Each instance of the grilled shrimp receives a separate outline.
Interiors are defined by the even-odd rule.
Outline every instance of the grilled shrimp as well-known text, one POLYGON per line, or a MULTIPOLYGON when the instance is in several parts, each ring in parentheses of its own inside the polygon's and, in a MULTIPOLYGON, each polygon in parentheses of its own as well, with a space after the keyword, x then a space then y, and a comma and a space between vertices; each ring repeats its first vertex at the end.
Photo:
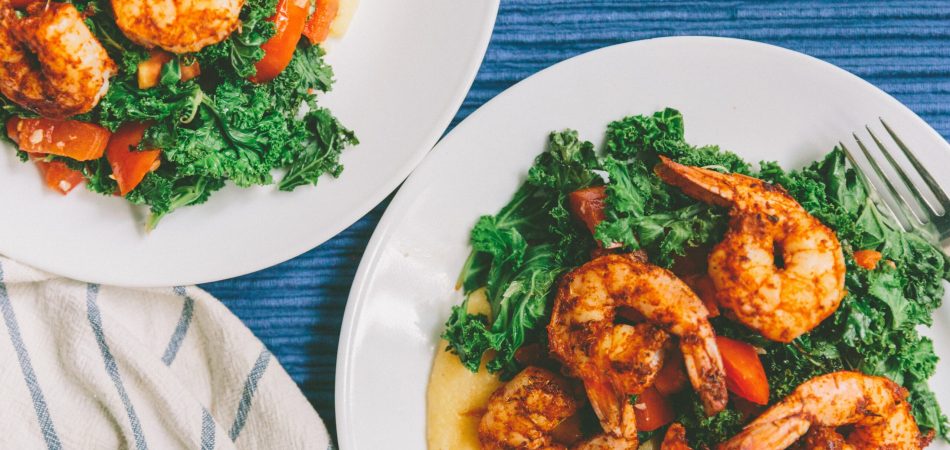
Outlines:
POLYGON ((679 423, 672 423, 668 429, 660 446, 660 450, 691 450, 687 442, 685 428, 679 423))
POLYGON ((707 169, 685 166, 661 157, 662 161, 655 169, 658 176, 666 182, 682 189, 685 194, 701 201, 731 208, 729 229, 722 241, 714 247, 708 258, 708 272, 715 287, 716 299, 732 317, 770 339, 786 343, 811 330, 836 310, 845 294, 844 281, 846 268, 840 244, 835 233, 808 212, 781 188, 758 179, 738 174, 723 174, 707 169), (776 248, 780 250, 782 267, 776 267, 775 256, 776 248))
POLYGON ((109 79, 117 71, 117 67, 84 22, 78 10, 72 4, 39 2, 32 5, 24 18, 18 18, 9 0, 0 0, 0 91, 13 102, 42 116, 52 118, 63 118, 87 112, 93 109, 108 89, 109 79))
POLYGON ((566 381, 549 371, 535 367, 528 367, 499 389, 490 397, 487 410, 479 425, 478 432, 483 449, 490 450, 525 449, 540 449, 553 450, 567 448, 553 442, 550 433, 564 420, 575 414, 578 406, 566 381))
POLYGON ((853 429, 846 438, 840 436, 828 437, 829 430, 817 430, 822 436, 812 435, 826 444, 837 441, 855 449, 920 449, 928 445, 932 437, 921 435, 911 411, 910 404, 906 401, 907 391, 891 380, 854 372, 840 371, 814 378, 802 384, 787 397, 773 406, 745 427, 741 433, 719 446, 719 450, 746 449, 786 449, 807 433, 811 427, 834 427, 849 426, 853 429))
MULTIPOLYGON (((639 341, 655 343, 645 347, 638 343, 634 344, 637 348, 648 348, 646 352, 609 352, 617 345, 616 338, 630 332, 626 325, 614 325, 618 307, 629 307, 644 316, 648 324, 678 337, 690 380, 703 402, 707 415, 723 410, 727 401, 723 367, 706 308, 687 286, 671 273, 631 256, 607 255, 595 259, 563 277, 560 283, 548 328, 549 345, 554 356, 563 363, 570 373, 582 380, 593 408, 607 434, 632 440, 636 438, 636 424, 633 407, 628 400, 629 395, 639 393, 645 383, 637 379, 643 375, 643 368, 658 368, 663 366, 655 360, 663 344, 655 337, 639 341), (639 365, 630 364, 634 355, 641 360, 639 365), (628 370, 635 366, 642 370, 628 370)), ((649 328, 642 328, 636 333, 645 333, 649 328)))
POLYGON ((173 53, 185 53, 196 52, 207 46, 221 42, 229 36, 240 24, 239 16, 244 0, 112 0, 112 4, 118 26, 129 39, 147 48, 160 47, 173 53))

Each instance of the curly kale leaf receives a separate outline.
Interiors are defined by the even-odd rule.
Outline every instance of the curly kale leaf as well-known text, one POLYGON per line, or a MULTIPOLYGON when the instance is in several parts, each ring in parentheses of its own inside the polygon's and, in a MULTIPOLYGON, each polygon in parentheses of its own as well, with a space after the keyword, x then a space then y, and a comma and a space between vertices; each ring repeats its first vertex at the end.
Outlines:
POLYGON ((320 177, 326 173, 334 177, 339 176, 343 169, 339 161, 341 153, 346 146, 358 144, 358 140, 353 132, 345 127, 326 109, 316 109, 306 114, 304 121, 304 126, 309 129, 310 139, 302 144, 302 149, 292 154, 291 158, 288 162, 288 171, 279 184, 281 190, 290 191, 302 185, 310 184, 316 185, 320 177))

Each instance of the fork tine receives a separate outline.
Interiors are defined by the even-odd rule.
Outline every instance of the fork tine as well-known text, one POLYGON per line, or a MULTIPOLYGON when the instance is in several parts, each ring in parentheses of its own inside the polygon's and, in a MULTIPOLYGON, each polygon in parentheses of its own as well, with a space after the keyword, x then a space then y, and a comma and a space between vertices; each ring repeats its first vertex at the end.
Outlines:
MULTIPOLYGON (((950 199, 947 194, 930 173, 902 141, 885 121, 881 117, 880 121, 885 129, 920 175, 927 186, 936 197, 939 204, 944 211, 942 214, 946 214, 950 207, 950 199)), ((934 214, 941 214, 941 212, 936 210, 933 205, 925 200, 926 204, 934 214)))
MULTIPOLYGON (((896 172, 901 179, 905 186, 918 203, 919 205, 924 206, 930 210, 934 216, 940 215, 939 211, 923 196, 900 165, 896 162, 891 153, 880 141, 867 125, 865 128, 887 161, 896 172)), ((928 220, 932 221, 933 217, 928 220)))
POLYGON ((871 199, 878 207, 886 212, 894 222, 905 231, 909 231, 909 228, 905 226, 898 216, 888 203, 884 201, 877 189, 857 163, 852 152, 840 141, 839 146, 844 152, 847 159, 862 182, 869 190, 871 199))
POLYGON ((913 221, 910 217, 914 218, 918 224, 924 224, 923 220, 907 207, 907 201, 902 194, 898 191, 890 180, 885 175, 877 162, 857 135, 853 133, 853 136, 876 175, 884 184, 892 198, 898 200, 895 202, 903 216, 909 223, 910 227, 913 228, 913 221))

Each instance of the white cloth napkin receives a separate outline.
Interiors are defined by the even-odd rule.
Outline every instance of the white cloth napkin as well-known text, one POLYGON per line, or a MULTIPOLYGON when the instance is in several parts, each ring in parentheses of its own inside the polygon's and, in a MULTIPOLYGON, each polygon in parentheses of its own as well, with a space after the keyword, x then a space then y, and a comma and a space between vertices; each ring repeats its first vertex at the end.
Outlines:
POLYGON ((195 287, 140 290, 94 285, 56 277, 0 257, 0 431, 0 449, 242 449, 332 449, 324 424, 287 373, 237 317, 211 295, 195 287))

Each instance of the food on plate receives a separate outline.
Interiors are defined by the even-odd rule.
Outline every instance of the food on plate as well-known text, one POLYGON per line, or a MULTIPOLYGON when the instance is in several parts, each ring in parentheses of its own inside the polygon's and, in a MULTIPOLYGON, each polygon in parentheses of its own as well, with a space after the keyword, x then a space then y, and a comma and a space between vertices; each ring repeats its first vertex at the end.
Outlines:
MULTIPOLYGON (((920 234, 905 232, 878 211, 867 188, 838 148, 801 170, 787 171, 769 161, 754 167, 736 155, 713 146, 695 147, 685 142, 683 116, 668 108, 649 116, 630 116, 609 124, 600 149, 571 131, 555 132, 509 203, 495 214, 481 217, 471 231, 472 252, 463 266, 458 285, 466 297, 449 315, 428 386, 428 448, 639 448, 643 449, 778 448, 788 445, 874 447, 866 438, 893 448, 923 448, 932 437, 947 438, 947 421, 928 383, 937 368, 933 342, 916 329, 932 324, 932 314, 941 302, 948 273, 947 257, 920 234), (557 380, 557 394, 574 401, 574 415, 552 414, 531 446, 479 442, 474 431, 489 407, 489 392, 524 394, 524 375, 540 371, 557 380)), ((508 420, 535 420, 543 417, 509 415, 508 420)))
POLYGON ((811 444, 808 448, 845 448, 826 445, 832 442, 842 443, 850 448, 920 449, 927 446, 933 437, 933 430, 922 436, 906 398, 908 394, 906 389, 886 378, 867 375, 855 372, 841 371, 820 376, 803 383, 784 399, 774 405, 746 426, 741 433, 720 446, 719 450, 762 448, 781 450, 791 446, 814 427, 818 430, 808 438, 811 444), (836 432, 833 428, 851 426, 846 438, 836 432))
POLYGON ((714 285, 717 303, 740 322, 771 339, 782 342, 789 342, 814 328, 837 309, 844 296, 845 263, 840 244, 835 233, 807 211, 781 188, 759 179, 740 174, 725 174, 709 169, 681 165, 662 155, 656 168, 657 174, 663 181, 682 189, 684 193, 701 201, 729 208, 730 221, 728 232, 712 250, 708 259, 708 272, 714 285))
POLYGON ((322 44, 337 20, 350 21, 355 3, 350 0, 204 0, 153 2, 141 0, 74 0, 62 2, 0 0, 0 118, 22 161, 36 160, 50 186, 64 195, 83 182, 93 192, 124 197, 129 202, 148 207, 147 230, 177 208, 203 203, 229 181, 240 187, 273 184, 279 169, 278 189, 287 192, 304 185, 316 185, 323 175, 339 176, 343 169, 339 159, 344 148, 359 143, 353 132, 342 125, 330 111, 317 105, 317 96, 330 90, 334 73, 324 61, 322 44), (306 24, 318 22, 321 40, 304 39, 306 24))
POLYGON ((548 345, 553 356, 562 363, 565 371, 583 382, 589 401, 605 432, 615 437, 625 437, 629 442, 638 439, 634 405, 628 400, 631 395, 639 395, 652 384, 664 361, 664 355, 670 335, 677 337, 689 378, 697 392, 707 414, 712 415, 723 409, 727 401, 724 369, 707 311, 702 302, 685 284, 669 271, 645 262, 636 256, 611 254, 599 257, 563 276, 556 293, 548 328, 548 345), (627 307, 643 316, 643 323, 632 325, 615 323, 617 308, 627 307))

